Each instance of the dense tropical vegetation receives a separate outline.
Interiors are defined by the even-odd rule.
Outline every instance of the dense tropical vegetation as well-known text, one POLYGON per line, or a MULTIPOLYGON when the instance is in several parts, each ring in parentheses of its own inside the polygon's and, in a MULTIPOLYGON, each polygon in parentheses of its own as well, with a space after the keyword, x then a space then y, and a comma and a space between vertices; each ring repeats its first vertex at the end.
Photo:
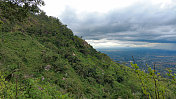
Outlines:
POLYGON ((0 3, 0 98, 22 98, 47 99, 54 98, 58 99, 81 98, 81 99, 92 98, 103 98, 114 99, 121 98, 126 99, 130 98, 135 99, 155 98, 158 99, 163 98, 174 99, 176 94, 175 77, 170 71, 168 75, 175 80, 163 78, 153 70, 149 68, 149 74, 139 70, 137 64, 132 64, 132 68, 114 62, 106 55, 96 50, 84 40, 73 34, 73 32, 65 25, 61 23, 59 19, 47 15, 37 7, 44 4, 42 0, 1 0, 0 3))

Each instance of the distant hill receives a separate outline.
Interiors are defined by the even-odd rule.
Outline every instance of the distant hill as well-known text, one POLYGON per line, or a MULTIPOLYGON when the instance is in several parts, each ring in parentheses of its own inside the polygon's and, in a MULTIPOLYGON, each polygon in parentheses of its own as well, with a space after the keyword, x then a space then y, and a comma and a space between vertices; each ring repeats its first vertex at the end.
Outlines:
MULTIPOLYGON (((143 85, 134 70, 126 66, 117 63, 112 61, 107 55, 97 51, 90 45, 84 40, 73 34, 73 33, 67 26, 60 22, 60 20, 56 18, 48 16, 43 12, 37 13, 30 13, 24 17, 16 16, 12 17, 8 17, 7 13, 3 13, 3 10, 7 9, 11 9, 14 7, 17 9, 24 9, 12 3, 6 2, 1 1, 0 14, 1 29, 0 36, 0 84, 2 85, 0 88, 0 98, 21 98, 44 99, 48 99, 52 98, 61 99, 66 99, 70 98, 79 99, 103 99, 101 98, 114 99, 121 98, 125 99, 134 98, 132 99, 140 98, 155 97, 154 85, 151 77, 150 82, 144 84, 149 84, 146 94, 143 89, 143 85), (2 5, 9 5, 4 9, 2 5)), ((171 98, 175 95, 174 91, 173 86, 167 86, 169 80, 161 80, 160 86, 161 84, 164 88, 163 96, 164 95, 171 98)), ((148 74, 143 73, 144 76, 148 74)))

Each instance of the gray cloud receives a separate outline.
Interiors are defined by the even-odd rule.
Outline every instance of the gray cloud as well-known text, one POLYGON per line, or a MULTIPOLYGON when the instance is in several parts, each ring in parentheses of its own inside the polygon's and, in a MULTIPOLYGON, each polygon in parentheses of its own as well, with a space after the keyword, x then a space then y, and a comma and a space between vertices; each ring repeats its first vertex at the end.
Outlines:
POLYGON ((76 35, 83 36, 85 39, 90 40, 97 40, 104 39, 111 40, 130 41, 156 43, 176 43, 176 6, 173 6, 165 8, 160 8, 156 6, 152 5, 148 3, 141 3, 134 5, 124 9, 118 10, 120 9, 115 9, 110 11, 105 14, 99 13, 93 12, 95 13, 85 13, 77 14, 75 10, 71 8, 67 7, 61 16, 61 20, 71 28, 76 35))

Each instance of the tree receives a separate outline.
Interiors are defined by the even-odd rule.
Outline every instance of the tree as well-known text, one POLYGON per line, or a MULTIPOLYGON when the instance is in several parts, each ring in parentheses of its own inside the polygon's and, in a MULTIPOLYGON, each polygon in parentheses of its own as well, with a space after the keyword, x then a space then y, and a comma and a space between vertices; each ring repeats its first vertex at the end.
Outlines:
POLYGON ((15 5, 20 6, 33 12, 38 11, 39 11, 38 5, 39 6, 40 6, 44 5, 44 1, 42 0, 2 0, 2 2, 10 3, 15 5))
POLYGON ((18 20, 21 21, 26 17, 27 17, 29 13, 39 13, 40 11, 39 6, 40 6, 44 5, 44 1, 42 0, 1 0, 0 3, 0 8, 1 12, 0 13, 2 13, 3 17, 7 18, 5 19, 10 19, 10 21, 18 20))

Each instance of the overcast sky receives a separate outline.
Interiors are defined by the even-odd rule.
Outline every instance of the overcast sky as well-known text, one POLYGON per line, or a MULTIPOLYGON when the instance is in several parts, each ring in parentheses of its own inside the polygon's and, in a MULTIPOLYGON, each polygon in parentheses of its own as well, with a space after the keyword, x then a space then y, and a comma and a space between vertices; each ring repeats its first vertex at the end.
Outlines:
POLYGON ((110 47, 145 47, 157 49, 161 49, 176 50, 176 0, 44 0, 46 4, 45 6, 41 8, 45 11, 47 15, 52 16, 58 17, 63 23, 68 25, 69 29, 70 27, 76 35, 81 36, 95 48, 110 47))

